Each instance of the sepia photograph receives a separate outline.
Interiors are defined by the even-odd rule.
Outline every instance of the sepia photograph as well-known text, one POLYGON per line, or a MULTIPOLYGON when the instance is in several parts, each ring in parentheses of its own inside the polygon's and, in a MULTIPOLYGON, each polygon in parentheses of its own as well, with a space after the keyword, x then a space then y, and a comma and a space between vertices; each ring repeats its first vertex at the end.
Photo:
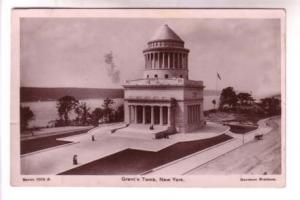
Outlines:
POLYGON ((14 186, 101 186, 192 187, 283 187, 285 183, 285 11, 280 9, 77 9, 14 9, 12 13, 12 66, 11 109, 12 113, 11 134, 11 179, 14 186))

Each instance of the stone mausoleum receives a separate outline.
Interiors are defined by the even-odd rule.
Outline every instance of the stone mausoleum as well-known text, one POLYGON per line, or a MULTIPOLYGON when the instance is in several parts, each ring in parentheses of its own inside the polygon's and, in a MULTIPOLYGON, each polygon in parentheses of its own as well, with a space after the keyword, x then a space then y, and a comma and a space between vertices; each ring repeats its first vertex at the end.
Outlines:
POLYGON ((144 128, 155 127, 164 127, 170 131, 174 132, 181 132, 185 133, 194 131, 204 126, 205 122, 203 112, 203 90, 204 86, 202 81, 189 80, 188 65, 188 59, 189 49, 185 48, 183 40, 167 25, 163 25, 154 35, 148 43, 148 47, 143 51, 145 60, 145 68, 143 77, 141 79, 129 80, 123 85, 125 92, 124 100, 125 112, 125 122, 130 125, 139 124, 148 125, 144 128))

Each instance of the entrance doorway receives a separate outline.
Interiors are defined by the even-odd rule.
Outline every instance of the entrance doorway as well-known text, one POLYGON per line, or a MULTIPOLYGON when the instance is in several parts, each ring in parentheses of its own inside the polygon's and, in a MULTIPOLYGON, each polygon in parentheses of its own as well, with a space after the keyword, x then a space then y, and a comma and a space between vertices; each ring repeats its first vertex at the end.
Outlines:
POLYGON ((154 124, 159 124, 160 122, 160 108, 158 106, 154 106, 154 124))
POLYGON ((168 122, 168 107, 163 107, 163 125, 166 125, 168 122))
POLYGON ((140 106, 135 107, 137 108, 137 123, 143 123, 143 108, 144 107, 140 106))
POLYGON ((145 122, 146 124, 150 124, 151 122, 151 107, 150 106, 146 106, 145 109, 145 115, 146 119, 145 117, 145 122))

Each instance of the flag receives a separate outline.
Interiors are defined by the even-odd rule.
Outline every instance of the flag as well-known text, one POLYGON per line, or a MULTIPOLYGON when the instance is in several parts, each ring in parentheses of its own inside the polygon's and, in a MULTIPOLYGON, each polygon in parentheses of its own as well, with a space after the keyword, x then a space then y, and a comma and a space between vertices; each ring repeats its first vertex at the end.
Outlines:
POLYGON ((217 73, 217 76, 220 81, 221 79, 221 77, 219 73, 217 73))

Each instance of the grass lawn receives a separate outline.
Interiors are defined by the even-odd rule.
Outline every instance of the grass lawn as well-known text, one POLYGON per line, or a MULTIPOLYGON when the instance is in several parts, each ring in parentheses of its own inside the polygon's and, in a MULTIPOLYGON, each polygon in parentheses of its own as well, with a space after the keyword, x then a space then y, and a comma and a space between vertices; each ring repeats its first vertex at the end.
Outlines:
POLYGON ((267 117, 269 116, 254 114, 247 114, 232 112, 208 112, 207 116, 206 117, 209 121, 218 122, 220 121, 225 122, 237 121, 244 122, 249 121, 253 123, 253 124, 257 124, 258 121, 267 117))
POLYGON ((144 151, 140 150, 131 149, 127 149, 109 156, 99 159, 70 170, 61 173, 58 175, 133 175, 140 174, 144 172, 186 156, 230 139, 233 138, 229 136, 225 134, 212 138, 194 141, 182 142, 177 143, 168 147, 157 152, 144 151))
POLYGON ((254 130, 258 128, 257 127, 247 126, 230 125, 229 125, 227 126, 230 126, 230 131, 234 133, 240 134, 244 134, 254 130))
POLYGON ((80 134, 85 133, 89 130, 79 130, 81 131, 76 131, 68 133, 58 135, 48 136, 45 137, 21 141, 21 154, 25 154, 40 150, 49 148, 65 144, 70 143, 72 142, 62 141, 58 141, 55 139, 59 138, 66 137, 80 134))

